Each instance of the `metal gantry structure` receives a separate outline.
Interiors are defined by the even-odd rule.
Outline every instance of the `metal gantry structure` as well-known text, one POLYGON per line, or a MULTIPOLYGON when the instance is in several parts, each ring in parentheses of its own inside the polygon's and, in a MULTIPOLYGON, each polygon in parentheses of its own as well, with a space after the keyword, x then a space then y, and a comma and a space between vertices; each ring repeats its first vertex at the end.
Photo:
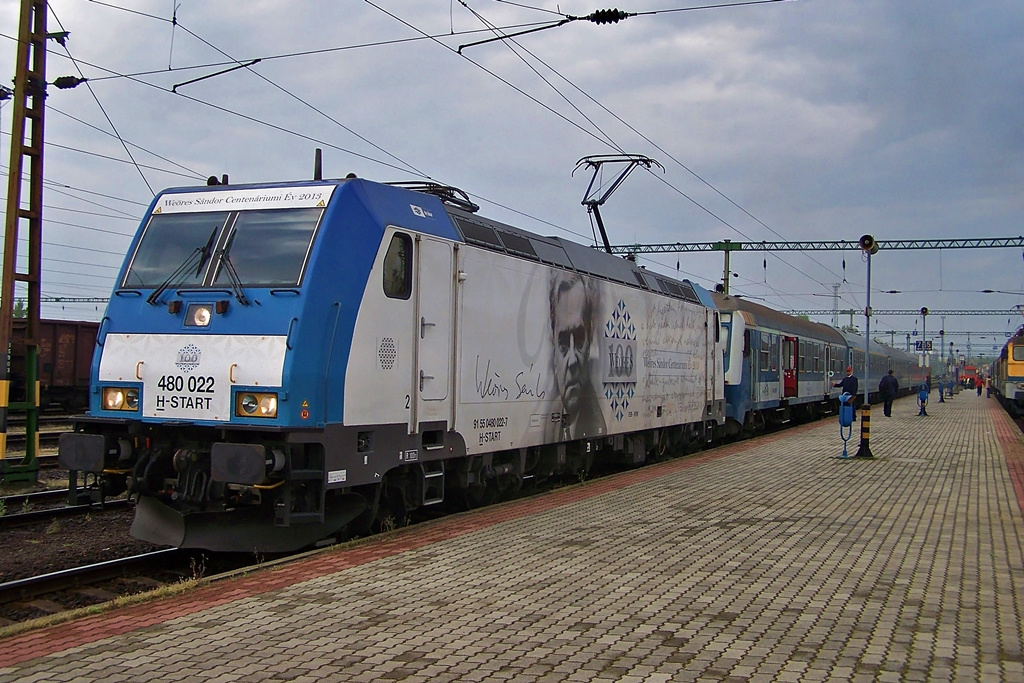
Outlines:
MULTIPOLYGON (((639 244, 610 246, 613 254, 673 253, 705 251, 805 251, 830 250, 862 250, 858 240, 837 240, 736 242, 726 239, 718 242, 688 243, 681 242, 643 245, 639 244)), ((959 239, 899 240, 876 240, 880 250, 895 249, 948 249, 1024 247, 1024 236, 1011 237, 959 239)))
MULTIPOLYGON (((1021 312, 1016 307, 1007 309, 936 309, 930 311, 929 316, 943 315, 954 316, 978 316, 985 315, 989 316, 1004 315, 1015 315, 1021 312)), ((791 309, 783 311, 788 314, 797 316, 802 315, 811 316, 840 314, 847 315, 862 314, 864 309, 834 309, 824 310, 820 309, 808 310, 791 309)), ((872 315, 907 316, 921 316, 920 309, 872 309, 872 315)))
MULTIPOLYGON (((724 293, 729 294, 730 266, 730 254, 734 251, 831 251, 846 250, 859 251, 863 248, 858 240, 837 240, 734 242, 728 239, 717 242, 642 244, 608 246, 609 253, 631 256, 644 254, 723 251, 725 261, 723 281, 724 293)), ((957 239, 889 240, 875 240, 879 250, 907 250, 999 248, 1024 247, 1024 236, 1007 237, 957 239)))

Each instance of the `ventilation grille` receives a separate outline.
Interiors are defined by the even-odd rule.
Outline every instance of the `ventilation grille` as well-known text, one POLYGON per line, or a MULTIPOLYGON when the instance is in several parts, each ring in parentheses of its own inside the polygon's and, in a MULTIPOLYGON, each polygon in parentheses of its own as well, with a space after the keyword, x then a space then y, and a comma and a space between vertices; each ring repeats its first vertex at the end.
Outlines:
POLYGON ((395 368, 397 361, 397 345, 394 339, 390 338, 386 338, 381 341, 378 352, 379 362, 382 369, 387 370, 391 370, 395 368))

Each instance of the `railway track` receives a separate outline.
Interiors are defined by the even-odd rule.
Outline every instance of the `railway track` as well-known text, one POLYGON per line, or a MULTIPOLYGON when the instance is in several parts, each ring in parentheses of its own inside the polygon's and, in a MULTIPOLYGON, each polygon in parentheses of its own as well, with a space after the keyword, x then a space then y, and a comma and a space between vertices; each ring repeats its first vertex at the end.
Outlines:
POLYGON ((212 555, 202 551, 171 548, 52 572, 0 584, 0 627, 112 601, 121 597, 150 591, 195 579, 215 580, 220 576, 227 576, 247 568, 254 569, 258 567, 251 558, 241 560, 236 557, 212 555))
MULTIPOLYGON (((61 435, 73 429, 74 416, 63 412, 53 412, 51 413, 41 413, 38 418, 37 429, 39 451, 36 455, 40 467, 57 467, 56 449, 61 435)), ((26 418, 24 414, 17 414, 8 416, 6 441, 7 445, 5 457, 14 460, 24 455, 26 444, 26 418)))
MULTIPOLYGON (((18 501, 22 501, 26 498, 26 494, 4 497, 4 508, 8 513, 0 516, 0 531, 37 524, 50 523, 55 520, 72 516, 89 513, 98 513, 130 507, 133 503, 125 499, 106 500, 102 505, 58 505, 54 507, 33 510, 29 509, 22 502, 21 507, 14 506, 18 501)), ((66 500, 67 493, 65 489, 64 494, 66 500)))
MULTIPOLYGON (((199 576, 189 574, 190 558, 183 550, 167 549, 53 572, 0 584, 0 627, 111 601, 123 596, 152 590, 199 576)), ((197 571, 193 562, 192 571, 197 571)))
POLYGON ((58 571, 42 575, 12 581, 0 584, 0 605, 35 599, 41 596, 72 590, 77 587, 90 585, 119 578, 133 572, 145 572, 159 567, 161 563, 167 563, 177 558, 183 552, 176 549, 167 549, 58 571))

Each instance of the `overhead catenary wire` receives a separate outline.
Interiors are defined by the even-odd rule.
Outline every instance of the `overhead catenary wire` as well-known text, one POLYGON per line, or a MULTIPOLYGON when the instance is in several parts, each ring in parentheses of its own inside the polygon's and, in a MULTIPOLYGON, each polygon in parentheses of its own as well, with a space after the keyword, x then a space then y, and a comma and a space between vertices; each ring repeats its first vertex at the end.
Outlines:
MULTIPOLYGON (((191 174, 198 179, 204 179, 206 175, 198 171, 157 153, 138 144, 128 140, 124 140, 124 143, 172 165, 191 174)), ((47 106, 47 113, 57 113, 98 132, 104 135, 117 138, 114 134, 55 107, 52 104, 47 106)))
MULTIPOLYGON (((506 41, 516 45, 578 92, 667 157, 700 182, 750 218, 782 240, 783 236, 718 189, 708 181, 632 125, 537 56, 514 40, 506 41)), ((747 239, 751 239, 740 230, 662 177, 651 173, 659 180, 713 218, 747 239)), ((700 7, 642 12, 635 14, 655 14, 659 13, 755 4, 765 4, 761 2, 747 2, 700 6, 700 7)), ((810 276, 777 255, 771 255, 789 267, 813 280, 810 276)), ((827 271, 832 272, 828 267, 809 255, 804 255, 827 271)), ((618 151, 623 151, 620 146, 610 143, 612 147, 618 151)), ((457 0, 462 4, 468 8, 464 0, 457 0)), ((824 286, 822 281, 814 281, 824 286)), ((573 105, 576 110, 581 110, 573 105)), ((781 0, 770 0, 776 2, 781 0)))
MULTIPOLYGON (((696 8, 679 8, 668 10, 660 10, 642 13, 645 14, 655 14, 663 12, 676 11, 688 11, 694 9, 702 9, 718 7, 737 6, 747 4, 765 4, 766 1, 775 2, 782 1, 780 0, 762 0, 759 2, 755 2, 733 3, 729 3, 721 5, 712 5, 704 6, 696 8)), ((472 60, 469 60, 475 64, 486 72, 493 76, 498 78, 518 91, 522 94, 526 96, 530 99, 551 111, 573 125, 580 126, 574 122, 561 115, 560 113, 556 112, 537 100, 520 89, 510 83, 506 80, 498 76, 489 70, 483 67, 472 60)), ((423 32, 418 29, 407 22, 405 22, 396 16, 391 13, 386 11, 371 2, 367 4, 369 4, 384 12, 397 19, 406 25, 421 33, 421 38, 430 38, 431 36, 425 32, 423 32)), ((222 54, 228 55, 214 46, 197 35, 193 33, 186 28, 182 26, 177 22, 175 18, 174 22, 176 26, 181 26, 182 29, 188 31, 192 35, 206 44, 213 48, 218 50, 222 54)), ((694 202, 697 205, 706 211, 720 220, 726 225, 732 228, 742 235, 743 233, 741 232, 733 226, 729 225, 729 223, 719 218, 715 214, 698 203, 694 202)), ((147 17, 163 21, 167 21, 164 17, 157 17, 157 16, 132 10, 127 10, 136 14, 140 14, 147 17)), ((605 135, 603 141, 604 142, 609 144, 613 149, 617 149, 621 150, 621 148, 615 146, 614 143, 611 143, 609 138, 605 135)), ((313 54, 321 51, 307 51, 300 53, 291 53, 288 55, 281 55, 284 56, 293 56, 301 54, 313 54)), ((591 18, 598 19, 603 17, 607 18, 606 15, 598 14, 595 13, 591 18)), ((98 4, 113 7, 115 7, 111 5, 107 5, 107 3, 98 2, 95 0, 91 0, 96 4, 98 4)), ((430 177, 426 174, 421 172, 417 172, 422 176, 426 178, 430 177)), ((686 193, 679 193, 683 196, 693 201, 692 198, 687 197, 686 193)), ((214 107, 219 108, 217 105, 212 105, 212 103, 204 103, 214 107)), ((557 72, 549 66, 545 64, 547 67, 557 74, 557 72)), ((380 151, 384 151, 386 154, 390 154, 381 148, 377 147, 380 151)), ((589 134, 594 135, 582 128, 579 128, 589 134)), ((370 144, 373 144, 363 138, 362 139, 370 144)), ((582 114, 581 109, 580 111, 577 107, 576 110, 582 114)), ((351 150, 342 150, 350 153, 351 153, 351 150)), ((562 80, 567 80, 559 74, 558 75, 564 79, 562 80)), ((493 26, 488 30, 494 30, 493 26)), ((264 79, 272 83, 274 83, 268 79, 264 79)), ((332 48, 335 49, 345 49, 343 48, 332 48)), ((537 73, 540 78, 540 73, 535 71, 537 73)), ((278 84, 274 84, 275 87, 281 87, 276 85, 278 84)), ((296 98, 300 101, 302 101, 301 98, 296 98)), ((603 140, 600 138, 596 138, 600 141, 603 140)), ((282 89, 286 93, 289 91, 282 89)), ((578 88, 577 88, 580 92, 584 92, 578 88)), ((568 99, 563 97, 568 103, 568 99)), ((593 127, 600 129, 596 125, 593 127)), ((341 124, 335 121, 338 125, 342 125, 341 124)), ((593 98, 589 98, 592 100, 596 102, 593 98)), ((798 273, 799 272, 803 272, 796 269, 798 273)), ((558 92, 553 86, 551 87, 558 92)), ((147 85, 153 85, 151 84, 147 83, 147 85)), ((445 47, 449 47, 446 44, 445 47)), ((121 9, 120 7, 116 9, 121 9)), ((246 115, 241 115, 244 117, 246 115)), ((603 132, 600 133, 603 135, 603 132)), ((671 184, 668 185, 671 187, 671 184)), ((312 106, 307 104, 308 106, 312 106)), ((606 109, 605 107, 606 111, 609 111, 606 109)), ((158 87, 160 86, 155 86, 158 87)), ((191 98, 194 99, 196 98, 191 98)), ((247 117, 250 118, 252 117, 247 117)), ((353 131, 348 131, 351 132, 353 131)), ((678 188, 673 188, 676 189, 678 188)))
MULTIPOLYGON (((608 146, 623 154, 623 147, 618 144, 564 94, 545 78, 517 52, 514 46, 530 56, 573 88, 647 142, 666 154, 681 167, 741 211, 780 238, 780 234, 758 219, 695 172, 605 106, 518 42, 511 36, 506 36, 505 45, 594 128, 608 146)), ((651 175, 710 216, 746 239, 752 239, 741 230, 658 174, 651 173, 650 169, 646 169, 651 175)), ((777 254, 771 255, 794 271, 824 287, 824 283, 815 279, 777 254)), ((456 0, 479 20, 491 27, 495 26, 469 7, 465 0, 456 0)), ((807 257, 827 270, 829 269, 815 259, 807 257)), ((742 4, 764 4, 759 2, 742 4)), ((540 102, 535 98, 529 97, 535 102, 540 102)))
MULTIPOLYGON (((117 132, 116 128, 90 84, 86 80, 85 84, 101 112, 102 112, 112 130, 121 142, 124 149, 131 161, 135 166, 144 182, 152 195, 155 196, 155 192, 146 177, 145 174, 136 162, 128 147, 117 132)), ((84 79, 84 75, 78 66, 66 45, 66 41, 61 41, 61 45, 65 50, 69 59, 71 60, 79 74, 80 77, 84 79)), ((51 5, 49 9, 63 32, 64 28, 51 5)))

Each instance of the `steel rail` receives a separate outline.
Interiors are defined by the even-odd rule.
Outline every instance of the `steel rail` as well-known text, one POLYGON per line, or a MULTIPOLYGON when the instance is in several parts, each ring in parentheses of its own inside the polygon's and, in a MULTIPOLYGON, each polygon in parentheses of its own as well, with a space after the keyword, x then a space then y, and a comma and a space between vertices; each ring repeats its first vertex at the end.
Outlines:
MULTIPOLYGON (((69 505, 26 512, 0 515, 0 529, 7 529, 41 523, 50 522, 56 519, 69 517, 89 512, 102 512, 110 510, 117 510, 131 506, 131 502, 126 499, 106 500, 102 505, 93 504, 77 505, 69 505)), ((14 500, 25 498, 23 494, 13 496, 14 500)))
POLYGON ((128 570, 154 562, 159 561, 163 564, 169 564, 169 559, 184 552, 176 547, 142 554, 54 572, 38 576, 20 579, 0 584, 0 604, 26 600, 36 596, 60 591, 81 584, 98 582, 121 576, 128 570))

